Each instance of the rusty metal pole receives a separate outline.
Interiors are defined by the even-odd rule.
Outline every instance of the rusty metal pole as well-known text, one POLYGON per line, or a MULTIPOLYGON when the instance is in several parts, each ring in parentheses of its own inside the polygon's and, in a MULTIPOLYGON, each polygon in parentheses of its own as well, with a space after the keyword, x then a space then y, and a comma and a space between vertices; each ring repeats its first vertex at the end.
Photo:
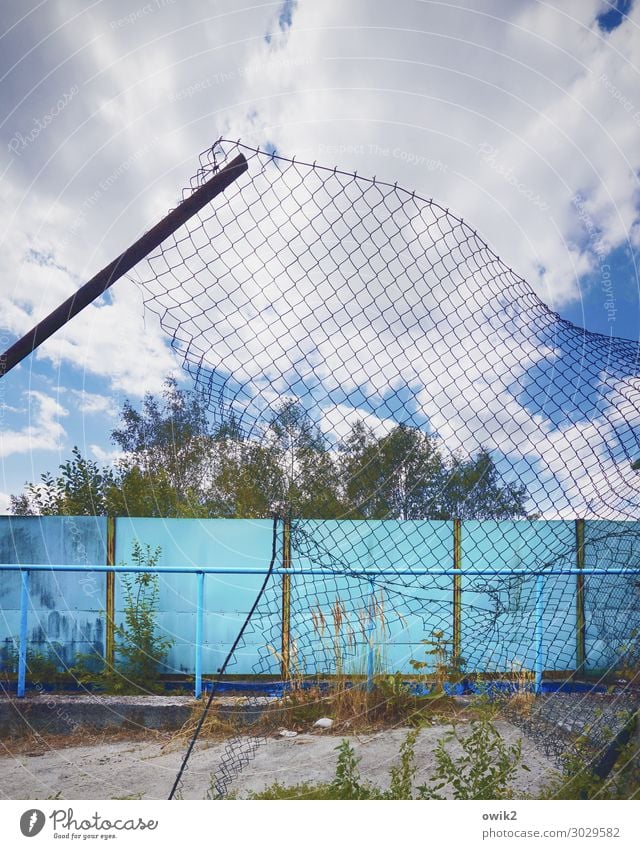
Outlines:
MULTIPOLYGON (((105 659, 108 672, 112 672, 114 668, 115 654, 115 571, 107 571, 106 576, 106 600, 105 651, 105 659)), ((115 566, 115 545, 116 523, 115 517, 107 516, 107 525, 106 565, 115 566)))
MULTIPOLYGON (((281 676, 283 680, 289 680, 291 671, 290 619, 291 597, 291 578, 289 574, 283 572, 282 579, 282 629, 281 652, 281 676)), ((291 566, 291 518, 288 511, 283 522, 283 541, 282 564, 283 570, 290 570, 291 566)))
MULTIPOLYGON (((461 626, 462 604, 462 591, 461 574, 454 574, 453 581, 453 650, 452 655, 454 659, 454 664, 461 656, 461 626)), ((462 524, 460 519, 453 519, 453 567, 458 573, 461 569, 462 559, 462 549, 461 536, 462 524)))
POLYGON ((0 378, 6 374, 78 313, 96 299, 175 231, 248 169, 247 159, 241 153, 213 176, 119 256, 81 287, 78 291, 59 306, 0 356, 0 378))

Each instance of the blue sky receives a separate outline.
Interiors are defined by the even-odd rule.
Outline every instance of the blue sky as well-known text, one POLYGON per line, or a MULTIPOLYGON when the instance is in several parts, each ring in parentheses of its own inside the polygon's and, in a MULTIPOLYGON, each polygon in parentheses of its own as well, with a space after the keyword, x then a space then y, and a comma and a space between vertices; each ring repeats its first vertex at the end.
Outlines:
MULTIPOLYGON (((564 318, 595 332, 637 340, 640 314, 638 278, 640 133, 640 11, 637 3, 594 0, 484 0, 478 3, 401 0, 397 2, 278 2, 248 5, 224 0, 212 6, 189 0, 156 0, 118 3, 12 3, 0 10, 0 67, 4 112, 0 153, 4 229, 0 261, 0 337, 10 344, 172 207, 197 167, 198 153, 221 135, 393 182, 435 199, 471 223, 506 263, 529 282, 541 299, 564 318)), ((112 447, 108 437, 123 401, 159 391, 164 375, 181 370, 154 315, 143 309, 141 293, 132 281, 122 280, 112 294, 74 319, 64 330, 0 382, 0 511, 7 508, 8 496, 66 459, 75 443, 89 456, 107 463, 112 447)))

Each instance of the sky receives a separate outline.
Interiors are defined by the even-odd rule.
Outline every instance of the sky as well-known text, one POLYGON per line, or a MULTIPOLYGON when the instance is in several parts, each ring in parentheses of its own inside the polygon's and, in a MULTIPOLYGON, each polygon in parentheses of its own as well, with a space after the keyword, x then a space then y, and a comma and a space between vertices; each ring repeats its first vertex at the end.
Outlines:
MULTIPOLYGON (((640 162, 640 3, 595 0, 442 2, 427 0, 256 3, 153 0, 149 2, 37 3, 9 0, 0 10, 1 145, 3 227, 0 257, 0 346, 4 349, 174 207, 197 169, 199 154, 221 136, 278 153, 384 180, 433 199, 472 226, 515 273, 524 278, 549 308, 581 328, 638 341, 640 302, 636 261, 640 239, 638 177, 640 162)), ((154 312, 144 309, 141 290, 132 279, 124 279, 0 381, 0 512, 8 510, 9 496, 68 458, 74 445, 101 463, 114 457, 109 437, 124 399, 139 401, 146 391, 159 392, 168 373, 190 386, 154 312)), ((571 428, 548 435, 559 458, 564 444, 587 439, 589 424, 571 422, 571 428)))

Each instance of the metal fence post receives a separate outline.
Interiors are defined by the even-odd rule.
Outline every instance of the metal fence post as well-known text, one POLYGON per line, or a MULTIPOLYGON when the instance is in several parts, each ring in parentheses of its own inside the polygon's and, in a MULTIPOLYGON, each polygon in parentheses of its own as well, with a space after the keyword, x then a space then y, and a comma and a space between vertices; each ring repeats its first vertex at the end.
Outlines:
POLYGON ((202 660, 203 638, 204 610, 204 582, 205 574, 201 571, 197 573, 197 595, 196 618, 195 641, 195 697, 200 699, 202 692, 202 660))
POLYGON ((368 633, 367 679, 367 689, 370 693, 373 689, 374 683, 374 643, 375 621, 375 583, 371 580, 370 585, 371 592, 369 606, 368 633))
MULTIPOLYGON (((291 576, 283 572, 282 579, 282 595, 281 626, 281 677, 287 681, 290 676, 291 651, 290 640, 291 585, 291 576)), ((289 570, 291 566, 291 519, 289 513, 283 521, 283 541, 282 564, 283 570, 289 570)))
POLYGON ((18 670, 17 697, 22 699, 25 695, 26 683, 27 647, 28 621, 29 587, 29 570, 21 570, 21 577, 20 626, 19 635, 18 658, 18 670))
MULTIPOLYGON (((462 575, 454 573, 453 580, 453 662, 456 663, 455 659, 461 657, 461 625, 462 603, 462 575)), ((461 539, 462 523, 460 519, 453 519, 453 569, 460 572, 462 564, 462 548, 461 539)))
POLYGON ((96 299, 160 244, 248 169, 248 164, 244 155, 240 154, 175 207, 170 213, 144 234, 118 257, 106 266, 0 356, 0 379, 77 314, 96 299))
MULTIPOLYGON (((106 616, 105 631, 105 658, 107 670, 113 672, 115 661, 115 571, 107 571, 106 575, 105 598, 106 616)), ((106 566, 115 566, 116 519, 112 516, 107 516, 106 566)))
POLYGON ((542 681, 544 668, 543 647, 543 624, 544 602, 543 594, 544 590, 544 575, 538 574, 536 578, 535 620, 535 693, 539 695, 542 691, 542 681))
MULTIPOLYGON (((576 578, 576 672, 583 673, 586 662, 586 629, 585 606, 585 590, 584 575, 578 574, 576 578)), ((584 519, 576 519, 575 524, 576 548, 576 568, 583 571, 585 564, 585 528, 584 519)))

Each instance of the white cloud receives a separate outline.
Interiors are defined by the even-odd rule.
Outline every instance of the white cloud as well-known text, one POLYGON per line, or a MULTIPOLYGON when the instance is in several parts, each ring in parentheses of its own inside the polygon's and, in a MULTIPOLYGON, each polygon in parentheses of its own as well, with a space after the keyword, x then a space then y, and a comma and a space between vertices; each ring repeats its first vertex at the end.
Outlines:
POLYGON ((6 515, 10 514, 10 506, 11 502, 10 499, 10 495, 0 492, 0 515, 6 515))
POLYGON ((91 452, 98 462, 107 465, 114 465, 119 460, 124 459, 127 455, 126 453, 116 449, 112 450, 105 450, 100 446, 92 443, 89 447, 91 452))
MULTIPOLYGON (((63 90, 78 82, 81 94, 18 157, 12 157, 5 177, 6 235, 0 252, 0 307, 6 328, 20 334, 111 259, 178 200, 178 188, 188 184, 196 154, 222 133, 261 145, 274 142, 283 154, 395 181, 425 197, 433 197, 468 222, 554 310, 580 298, 586 274, 598 270, 599 253, 638 242, 640 5, 609 35, 597 29, 596 15, 604 5, 596 0, 466 4, 301 2, 289 7, 294 26, 279 26, 280 7, 240 10, 231 2, 203 12, 201 5, 169 4, 140 21, 114 25, 126 13, 125 3, 66 22, 61 8, 41 10, 36 28, 56 34, 46 58, 65 56, 63 90), (592 237, 573 199, 579 192, 592 237)), ((599 409, 590 408, 591 421, 569 416, 559 426, 543 415, 532 415, 516 395, 536 364, 551 363, 560 356, 551 338, 518 321, 519 301, 530 303, 526 288, 505 272, 498 282, 479 279, 468 265, 441 284, 417 263, 418 277, 391 269, 394 256, 382 254, 355 275, 348 258, 354 254, 343 233, 330 246, 336 269, 304 267, 294 282, 285 275, 285 257, 302 252, 299 233, 309 233, 310 199, 294 210, 271 204, 271 215, 240 230, 229 214, 247 205, 252 189, 247 177, 241 203, 213 203, 222 227, 213 248, 242 250, 242 259, 218 291, 216 275, 199 270, 196 283, 179 275, 177 252, 166 252, 167 274, 157 282, 183 344, 205 336, 205 364, 229 371, 253 398, 254 411, 287 392, 294 380, 316 377, 319 406, 328 407, 328 396, 341 398, 324 425, 334 431, 352 417, 337 390, 377 403, 404 383, 419 396, 422 410, 452 447, 491 444, 515 461, 520 457, 547 466, 566 494, 582 468, 611 495, 627 474, 620 455, 612 458, 602 440, 624 440, 620 424, 611 424, 615 407, 625 403, 615 381, 623 381, 625 364, 618 360, 594 391, 601 394, 599 409), (360 277, 367 301, 340 303, 341 288, 334 283, 342 276, 360 277), (389 294, 388 314, 404 306, 417 322, 400 334, 378 308, 389 294), (263 237, 276 255, 267 261, 263 237)), ((143 318, 139 291, 127 281, 116 283, 110 301, 89 308, 40 349, 28 368, 72 363, 78 372, 104 377, 112 389, 139 398, 177 365, 153 316, 143 318)), ((33 91, 9 119, 8 132, 24 131, 52 100, 52 81, 35 62, 21 64, 25 91, 33 91)), ((44 424, 31 424, 2 443, 20 447, 30 438, 56 443, 44 424)), ((86 413, 107 411, 94 395, 82 402, 86 413)), ((568 388, 552 401, 575 414, 568 388)), ((307 181, 320 205, 327 203, 317 182, 307 181)), ((216 270, 207 237, 199 250, 216 270)), ((423 230, 424 263, 435 251, 423 230)))
POLYGON ((32 419, 26 427, 19 431, 6 429, 0 432, 0 457, 6 457, 13 454, 30 453, 39 450, 57 450, 67 434, 59 419, 68 415, 68 411, 54 398, 38 391, 31 390, 27 394, 30 400, 29 408, 32 419))
MULTIPOLYGON (((138 398, 146 391, 159 391, 165 376, 175 370, 177 365, 154 318, 145 315, 138 290, 130 281, 120 280, 111 290, 109 299, 95 302, 70 321, 24 362, 24 367, 30 370, 38 367, 34 360, 46 361, 56 367, 61 363, 70 363, 80 372, 105 377, 112 389, 138 398)), ((54 246, 31 239, 27 233, 21 232, 14 242, 7 240, 7 250, 0 259, 0 301, 6 329, 17 335, 26 333, 64 299, 77 290, 85 280, 73 273, 56 258, 59 253, 54 246), (40 245, 36 254, 32 244, 40 245)), ((54 234, 60 230, 54 224, 50 236, 55 244, 54 234)), ((27 218, 34 212, 28 203, 27 218)))
POLYGON ((392 419, 384 420, 364 410, 339 404, 322 412, 322 417, 320 421, 320 427, 323 433, 338 441, 342 440, 347 437, 351 429, 356 422, 361 421, 372 430, 376 437, 381 437, 390 432, 398 424, 392 419))
POLYGON ((114 414, 113 403, 112 399, 107 396, 88 392, 84 390, 70 390, 70 394, 78 400, 77 410, 86 415, 114 414))
MULTIPOLYGON (((338 3, 301 3, 296 10, 294 26, 276 48, 278 57, 306 55, 307 63, 283 73, 277 97, 269 96, 268 80, 254 90, 262 120, 261 138, 275 142, 283 153, 380 176, 438 200, 473 224, 494 249, 555 308, 579 297, 579 277, 594 266, 593 252, 571 200, 577 191, 587 195, 603 239, 611 248, 626 244, 636 214, 637 172, 639 167, 637 73, 640 45, 637 35, 638 7, 628 21, 607 36, 598 30, 594 17, 602 5, 593 1, 573 4, 491 4, 475 9, 401 3, 401 33, 379 6, 353 3, 346 23, 338 3), (601 80, 605 73, 636 107, 627 110, 601 80), (410 161, 442 163, 438 169, 410 165, 410 161), (480 152, 492 150, 492 162, 480 152)), ((276 52, 272 44, 261 47, 264 62, 276 52)), ((256 138, 254 126, 244 126, 256 138)))

